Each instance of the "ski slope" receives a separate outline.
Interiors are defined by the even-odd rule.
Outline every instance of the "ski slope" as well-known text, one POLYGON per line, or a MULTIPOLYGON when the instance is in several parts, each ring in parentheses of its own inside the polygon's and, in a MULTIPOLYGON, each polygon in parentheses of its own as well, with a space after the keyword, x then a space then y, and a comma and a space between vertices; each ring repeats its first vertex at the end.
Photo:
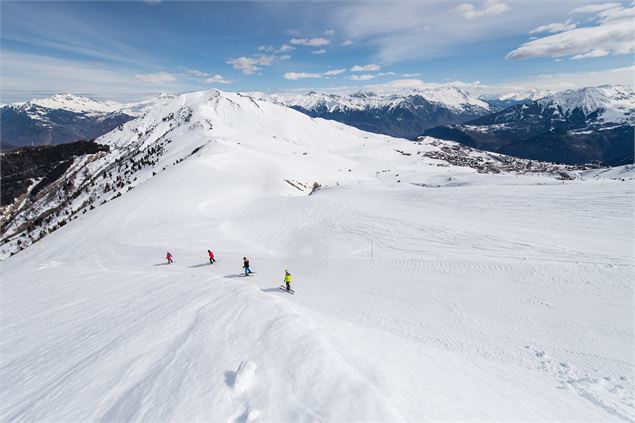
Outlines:
POLYGON ((579 180, 563 182, 546 175, 485 175, 418 156, 417 151, 432 147, 359 131, 334 122, 312 119, 283 107, 236 94, 204 92, 181 96, 100 139, 115 149, 146 148, 161 138, 163 117, 188 107, 192 115, 171 132, 165 163, 204 145, 196 153, 135 185, 134 189, 82 216, 1 264, 0 417, 3 421, 491 421, 635 421, 633 390, 633 168, 581 174, 579 180), (278 289, 286 268, 293 274, 294 297, 278 289), (255 276, 241 276, 242 256, 249 257, 255 276), (211 247, 219 262, 210 266, 206 251, 211 247), (323 186, 310 196, 307 189, 315 180, 323 186), (174 255, 175 264, 164 264, 167 249, 174 255))

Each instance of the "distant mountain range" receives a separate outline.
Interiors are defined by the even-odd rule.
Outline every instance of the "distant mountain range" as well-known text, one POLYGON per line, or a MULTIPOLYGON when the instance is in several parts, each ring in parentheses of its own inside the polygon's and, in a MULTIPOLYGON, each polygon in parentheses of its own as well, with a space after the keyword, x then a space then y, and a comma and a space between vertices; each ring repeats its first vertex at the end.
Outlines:
POLYGON ((4 150, 17 147, 27 146, 54 145, 99 137, 133 118, 158 101, 174 97, 170 95, 164 95, 152 100, 137 103, 125 104, 110 102, 99 102, 89 98, 70 94, 58 94, 51 97, 3 106, 0 110, 0 144, 4 150))
MULTIPOLYGON (((366 131, 410 139, 426 136, 455 141, 475 148, 523 158, 571 164, 595 163, 612 166, 633 163, 633 125, 635 118, 635 95, 633 87, 619 86, 590 87, 551 94, 534 90, 523 92, 512 92, 490 99, 477 98, 461 87, 442 86, 434 88, 419 89, 397 94, 377 94, 366 90, 344 95, 311 92, 300 95, 268 95, 255 93, 251 96, 290 107, 313 117, 335 120, 366 131)), ((174 98, 170 93, 142 102, 125 104, 99 101, 69 94, 60 94, 52 97, 4 106, 0 109, 1 125, 0 139, 2 148, 37 145, 51 145, 98 137, 153 108, 174 98)))
POLYGON ((366 131, 404 138, 413 139, 427 129, 435 126, 460 123, 491 113, 493 110, 490 104, 471 95, 459 88, 449 86, 422 90, 413 90, 405 94, 380 95, 369 91, 359 91, 349 95, 328 94, 313 92, 297 96, 271 96, 275 101, 314 117, 335 120, 366 131))
POLYGON ((477 118, 461 124, 439 126, 424 131, 422 135, 454 141, 476 148, 524 158, 571 164, 594 162, 610 166, 629 164, 634 162, 635 93, 632 86, 599 86, 560 92, 536 100, 515 105, 498 112, 477 118))

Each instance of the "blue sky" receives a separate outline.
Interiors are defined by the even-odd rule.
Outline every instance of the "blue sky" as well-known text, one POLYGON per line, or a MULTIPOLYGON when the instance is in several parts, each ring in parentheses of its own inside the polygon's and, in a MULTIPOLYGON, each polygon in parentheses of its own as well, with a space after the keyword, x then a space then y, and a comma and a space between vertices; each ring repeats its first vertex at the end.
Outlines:
POLYGON ((111 100, 135 100, 163 92, 183 92, 214 87, 229 90, 276 92, 313 89, 331 91, 365 88, 384 89, 461 81, 468 85, 553 88, 610 83, 632 83, 634 44, 632 30, 635 8, 631 1, 602 2, 579 0, 548 1, 544 0, 423 0, 415 2, 380 1, 300 2, 219 2, 149 1, 127 2, 2 2, 1 51, 2 84, 0 94, 2 104, 66 91, 111 100))

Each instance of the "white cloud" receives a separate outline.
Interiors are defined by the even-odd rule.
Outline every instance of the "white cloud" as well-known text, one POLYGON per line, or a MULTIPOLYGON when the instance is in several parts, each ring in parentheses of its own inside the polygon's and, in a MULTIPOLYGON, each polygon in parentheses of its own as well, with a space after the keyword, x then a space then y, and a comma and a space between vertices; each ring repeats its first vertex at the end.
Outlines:
POLYGON ((334 29, 327 29, 324 33, 325 35, 330 36, 335 34, 336 32, 336 30, 334 29))
POLYGON ((289 56, 263 55, 258 55, 251 57, 242 57, 230 59, 226 61, 227 64, 231 64, 235 69, 240 70, 247 75, 253 75, 264 66, 269 66, 273 63, 278 60, 285 60, 289 58, 289 56))
POLYGON ((461 14, 466 19, 474 19, 484 17, 494 16, 503 13, 509 9, 509 5, 493 0, 486 0, 480 9, 477 9, 477 7, 470 3, 463 3, 457 6, 455 10, 461 14))
POLYGON ((513 0, 501 0, 497 2, 509 5, 510 11, 492 18, 464 19, 455 9, 461 3, 472 3, 478 11, 486 4, 481 0, 436 0, 414 1, 395 0, 390 2, 390 7, 386 7, 386 2, 376 1, 352 1, 338 2, 337 7, 332 7, 325 19, 336 27, 343 40, 349 39, 358 44, 363 40, 364 47, 370 49, 374 54, 370 60, 376 63, 395 63, 403 61, 412 61, 419 58, 432 59, 439 56, 446 56, 476 45, 481 42, 493 43, 500 39, 516 37, 521 32, 525 32, 542 24, 559 21, 556 17, 566 16, 573 8, 583 5, 582 0, 533 0, 529 1, 513 0))
POLYGON ((423 75, 420 73, 406 73, 401 75, 403 76, 401 77, 417 77, 423 75))
POLYGON ((134 72, 105 63, 68 60, 30 54, 12 52, 5 49, 0 52, 0 74, 2 74, 2 84, 0 84, 0 98, 5 102, 23 101, 35 97, 44 97, 61 92, 69 92, 96 98, 123 101, 134 101, 160 94, 162 92, 182 92, 200 89, 195 83, 184 79, 179 79, 161 84, 151 84, 141 83, 135 76, 134 72), (41 77, 46 74, 46 78, 41 77))
POLYGON ((218 74, 216 74, 204 80, 205 83, 215 83, 226 84, 230 84, 233 82, 232 81, 225 79, 222 75, 218 74))
POLYGON ((274 51, 274 47, 270 45, 262 45, 257 48, 258 52, 259 51, 271 52, 274 51))
POLYGON ((177 80, 175 76, 165 71, 154 73, 140 74, 136 74, 134 77, 142 81, 150 83, 163 83, 177 80))
POLYGON ((209 74, 205 72, 199 70, 193 69, 188 69, 184 72, 186 72, 186 74, 198 77, 207 77, 209 74))
POLYGON ((551 90, 555 91, 590 86, 595 86, 607 84, 612 85, 634 85, 635 66, 626 67, 590 72, 576 72, 534 76, 523 80, 514 82, 514 84, 522 87, 551 90))
POLYGON ((284 79, 293 80, 305 79, 310 78, 322 78, 323 76, 322 74, 316 73, 293 72, 292 72, 288 72, 283 75, 284 79))
POLYGON ((597 15, 598 22, 596 26, 582 27, 573 29, 527 42, 507 54, 506 59, 521 59, 537 57, 552 57, 559 58, 572 56, 578 59, 589 57, 598 57, 599 52, 605 52, 617 55, 631 54, 635 52, 635 39, 633 35, 633 19, 635 15, 635 7, 625 8, 620 7, 600 11, 597 15))
POLYGON ((346 72, 346 69, 335 69, 320 73, 315 73, 293 72, 288 72, 283 75, 284 79, 293 80, 305 79, 314 78, 321 78, 325 77, 328 79, 332 77, 340 74, 346 72))
POLYGON ((397 75, 396 73, 391 71, 392 72, 382 72, 375 74, 380 77, 389 76, 393 76, 397 75))
POLYGON ((621 7, 621 4, 617 3, 605 3, 603 4, 596 4, 579 7, 575 9, 570 12, 572 14, 576 13, 587 14, 593 14, 618 7, 621 7))
POLYGON ((596 49, 583 54, 579 54, 571 57, 572 60, 600 57, 608 56, 609 55, 609 51, 600 49, 596 49))
POLYGON ((360 72, 377 71, 381 69, 380 65, 373 64, 369 64, 367 65, 356 65, 351 68, 350 67, 350 71, 355 72, 360 72))
POLYGON ((377 75, 371 74, 361 74, 359 75, 352 75, 348 77, 347 78, 347 79, 355 81, 363 81, 370 80, 376 78, 377 75))
POLYGON ((446 83, 432 83, 423 81, 419 79, 400 79, 380 84, 365 85, 365 87, 376 92, 392 93, 399 92, 407 92, 414 88, 423 89, 436 88, 446 86, 452 86, 460 88, 475 96, 483 95, 489 98, 495 98, 500 95, 512 92, 528 92, 532 90, 555 92, 569 89, 609 84, 610 85, 634 85, 635 66, 628 67, 616 68, 590 72, 577 72, 541 75, 537 75, 518 80, 507 81, 502 83, 489 85, 482 84, 478 81, 470 82, 455 81, 446 83))
POLYGON ((346 40, 344 41, 339 45, 344 46, 348 46, 353 44, 353 41, 349 39, 350 40, 346 40))
POLYGON ((330 40, 320 37, 319 38, 315 38, 309 39, 304 38, 302 39, 294 38, 289 41, 290 44, 316 47, 330 44, 330 40))
POLYGON ((343 73, 347 70, 345 69, 333 69, 335 70, 330 70, 323 73, 323 75, 328 76, 335 76, 339 74, 343 73))
POLYGON ((275 52, 278 53, 287 53, 292 51, 296 48, 288 44, 284 44, 275 52))
POLYGON ((528 32, 531 34, 547 32, 552 33, 556 33, 571 30, 576 28, 576 23, 570 23, 570 19, 563 23, 553 23, 539 26, 528 32))
POLYGON ((325 54, 327 51, 324 49, 318 49, 320 50, 316 50, 312 51, 312 54, 316 54, 317 55, 321 54, 325 54))

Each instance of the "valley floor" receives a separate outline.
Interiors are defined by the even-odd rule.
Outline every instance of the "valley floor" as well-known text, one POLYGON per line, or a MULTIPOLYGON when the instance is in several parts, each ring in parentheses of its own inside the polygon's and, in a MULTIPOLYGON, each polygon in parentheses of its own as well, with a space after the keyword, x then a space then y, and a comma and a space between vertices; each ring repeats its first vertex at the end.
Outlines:
POLYGON ((192 196, 195 175, 175 175, 184 189, 165 194, 159 177, 136 188, 134 192, 101 207, 1 264, 1 326, 0 419, 4 421, 372 421, 635 421, 633 334, 633 184, 610 180, 536 184, 494 184, 483 176, 483 184, 426 188, 413 185, 396 189, 358 184, 326 187, 311 196, 257 198, 228 208, 208 197, 192 196), (278 290, 286 268, 293 274, 295 296, 278 290), (254 276, 241 276, 242 255, 250 257, 254 276), (219 261, 212 266, 207 262, 206 249, 212 247, 219 261), (166 249, 176 256, 172 266, 162 263, 166 249), (166 202, 180 207, 161 208, 166 202))

